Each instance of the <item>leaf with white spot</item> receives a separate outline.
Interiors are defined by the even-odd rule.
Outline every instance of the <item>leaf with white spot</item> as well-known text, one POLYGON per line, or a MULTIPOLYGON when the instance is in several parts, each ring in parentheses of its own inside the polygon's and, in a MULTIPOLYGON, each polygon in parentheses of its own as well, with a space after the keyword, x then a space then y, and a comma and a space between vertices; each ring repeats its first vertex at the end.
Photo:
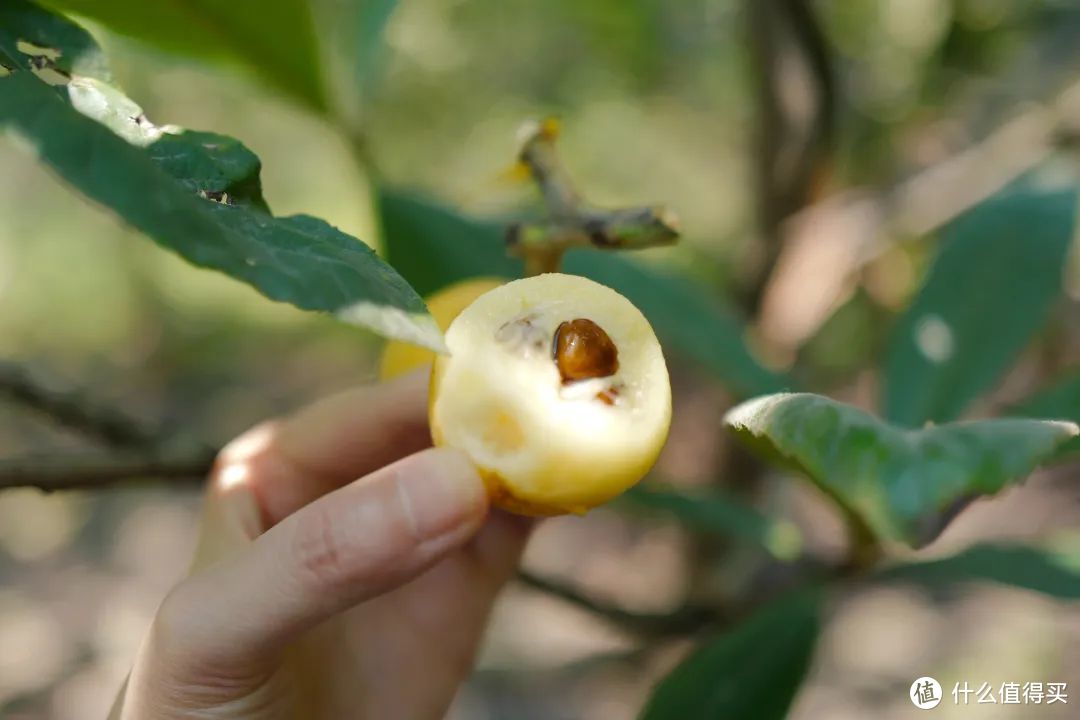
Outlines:
POLYGON ((855 408, 815 394, 779 394, 754 399, 731 409, 724 421, 750 446, 802 473, 880 539, 923 545, 936 537, 951 518, 973 498, 993 494, 1022 479, 1080 431, 1074 423, 1026 419, 1006 419, 953 423, 913 430, 892 426, 855 408))
POLYGON ((994 385, 1042 326, 1054 300, 1060 293, 1065 258, 1073 232, 1076 210, 1076 190, 1052 191, 1009 189, 977 206, 943 230, 939 252, 917 297, 895 326, 885 362, 884 409, 887 419, 910 427, 956 419, 972 400, 994 385))
POLYGON ((383 335, 444 351, 442 336, 416 291, 364 244, 320 220, 304 216, 272 218, 262 197, 259 158, 236 140, 220 135, 152 124, 135 102, 105 80, 109 75, 96 45, 83 29, 66 19, 23 0, 12 0, 0 7, 0 61, 8 62, 14 73, 0 73, 0 125, 22 134, 52 168, 68 182, 165 247, 197 265, 218 270, 247 283, 270 298, 291 303, 303 309, 329 312, 346 322, 365 327, 383 335), (11 61, 10 53, 19 53, 19 62, 11 61))
POLYGON ((3 0, 0 4, 0 65, 6 65, 9 69, 36 70, 42 58, 48 60, 49 64, 68 76, 75 75, 109 81, 110 75, 103 53, 92 37, 81 27, 60 15, 46 10, 24 0, 3 0))
POLYGON ((113 86, 93 78, 74 76, 66 85, 68 100, 74 108, 84 115, 104 125, 130 144, 145 147, 159 140, 166 132, 179 130, 178 128, 160 127, 148 122, 141 107, 113 86))
POLYGON ((199 266, 215 269, 245 282, 271 299, 292 303, 303 309, 325 311, 388 336, 443 351, 442 336, 418 294, 389 266, 360 241, 315 218, 303 216, 276 218, 258 209, 261 197, 248 192, 243 203, 227 204, 200 197, 188 183, 196 172, 195 183, 212 181, 231 188, 257 180, 258 163, 241 148, 219 141, 220 136, 193 133, 167 136, 145 148, 130 144, 107 127, 80 113, 30 72, 20 71, 0 79, 0 125, 14 129, 31 142, 41 160, 82 193, 106 207, 160 244, 199 266), (200 145, 201 151, 188 147, 178 154, 184 143, 200 145))

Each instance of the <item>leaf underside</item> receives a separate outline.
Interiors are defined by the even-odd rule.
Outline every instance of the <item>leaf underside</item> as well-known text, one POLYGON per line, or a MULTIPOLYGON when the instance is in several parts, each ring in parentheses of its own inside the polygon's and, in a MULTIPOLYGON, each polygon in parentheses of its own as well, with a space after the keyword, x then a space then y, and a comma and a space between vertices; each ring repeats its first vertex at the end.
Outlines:
POLYGON ((932 540, 961 506, 974 497, 994 494, 1025 477, 1078 432, 1075 424, 1034 419, 1006 419, 956 423, 911 430, 894 427, 853 407, 814 394, 779 394, 751 400, 731 410, 724 421, 748 444, 805 474, 821 489, 866 524, 878 538, 919 546, 932 540))

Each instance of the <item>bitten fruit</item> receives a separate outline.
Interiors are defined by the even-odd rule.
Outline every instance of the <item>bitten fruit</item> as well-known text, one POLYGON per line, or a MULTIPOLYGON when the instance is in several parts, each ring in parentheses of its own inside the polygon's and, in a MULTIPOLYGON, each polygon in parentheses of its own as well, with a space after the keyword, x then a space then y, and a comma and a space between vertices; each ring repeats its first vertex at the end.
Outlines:
POLYGON ((486 292, 460 313, 447 329, 446 340, 450 353, 435 359, 430 392, 429 416, 434 444, 455 447, 469 455, 486 481, 494 506, 530 516, 581 513, 618 495, 639 481, 654 463, 667 438, 671 416, 670 382, 660 345, 648 321, 626 298, 609 288, 579 276, 546 274, 511 282, 486 292))

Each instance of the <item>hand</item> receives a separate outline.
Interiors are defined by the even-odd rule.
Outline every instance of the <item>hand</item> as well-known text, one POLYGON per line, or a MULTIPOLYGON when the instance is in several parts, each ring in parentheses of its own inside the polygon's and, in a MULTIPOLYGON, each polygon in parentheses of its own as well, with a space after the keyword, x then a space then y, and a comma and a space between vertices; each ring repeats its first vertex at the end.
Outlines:
POLYGON ((527 520, 489 511, 485 489, 472 464, 457 450, 430 448, 426 417, 427 374, 419 373, 387 385, 361 388, 324 400, 286 420, 262 424, 231 443, 219 456, 207 490, 201 535, 192 572, 165 599, 139 651, 133 669, 110 717, 128 720, 152 718, 343 718, 414 719, 441 718, 471 668, 494 598, 516 568, 529 529, 527 520))

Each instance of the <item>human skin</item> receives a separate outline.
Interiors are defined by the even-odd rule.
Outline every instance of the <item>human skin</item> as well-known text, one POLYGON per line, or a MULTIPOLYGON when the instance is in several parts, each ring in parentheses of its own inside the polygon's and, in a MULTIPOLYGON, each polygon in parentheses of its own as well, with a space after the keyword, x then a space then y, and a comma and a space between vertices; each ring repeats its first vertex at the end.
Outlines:
POLYGON ((356 389, 325 399, 288 418, 262 424, 235 440, 220 454, 210 478, 192 572, 167 595, 146 635, 110 718, 134 719, 211 718, 257 720, 292 718, 441 718, 471 669, 494 599, 516 568, 528 534, 528 520, 490 510, 483 482, 465 456, 454 449, 430 448, 426 406, 428 371, 419 371, 387 384, 356 389))

